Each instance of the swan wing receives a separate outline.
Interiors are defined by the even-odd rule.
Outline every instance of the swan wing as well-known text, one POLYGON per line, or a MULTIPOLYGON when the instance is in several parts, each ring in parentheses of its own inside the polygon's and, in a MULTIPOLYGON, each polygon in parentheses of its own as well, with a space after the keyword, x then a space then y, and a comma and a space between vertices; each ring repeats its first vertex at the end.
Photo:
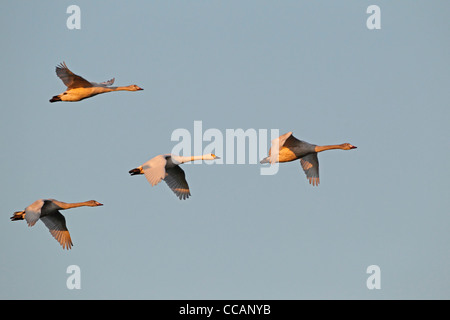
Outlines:
POLYGON ((160 155, 153 158, 142 165, 142 169, 144 172, 144 174, 149 183, 153 186, 157 185, 160 181, 164 179, 166 175, 166 172, 165 167, 167 163, 167 161, 165 157, 161 155, 160 155))
POLYGON ((318 186, 320 181, 319 178, 319 164, 318 160, 317 153, 312 153, 300 158, 300 162, 303 169, 310 184, 314 186, 318 186))
POLYGON ((188 184, 185 178, 185 171, 178 166, 174 166, 166 170, 167 174, 164 179, 167 184, 172 191, 177 195, 180 200, 189 198, 190 192, 188 184))
POLYGON ((290 133, 283 141, 282 147, 290 148, 294 147, 294 148, 300 144, 305 142, 296 138, 292 135, 292 132, 290 132, 290 133))
POLYGON ((115 78, 113 78, 109 80, 104 82, 99 83, 91 82, 92 86, 97 87, 103 87, 112 86, 110 85, 114 84, 115 78))
POLYGON ((92 87, 93 85, 88 81, 80 76, 77 75, 71 72, 66 65, 64 61, 63 63, 62 63, 56 67, 56 72, 57 76, 61 79, 68 89, 71 89, 83 87, 92 87))
POLYGON ((41 210, 44 205, 44 201, 41 199, 36 201, 30 205, 26 208, 25 209, 25 220, 26 220, 29 227, 31 227, 40 219, 41 215, 41 210))
POLYGON ((73 244, 71 240, 70 234, 67 228, 65 218, 59 211, 55 211, 45 216, 41 217, 41 219, 49 230, 52 236, 62 245, 63 249, 70 249, 73 244))
POLYGON ((273 140, 272 139, 272 144, 278 140, 279 147, 281 148, 285 144, 286 140, 287 140, 292 136, 292 132, 287 132, 289 133, 284 134, 277 138, 273 140))
POLYGON ((284 145, 287 139, 292 136, 292 132, 288 132, 288 133, 282 135, 277 138, 272 140, 271 145, 271 147, 269 151, 269 159, 268 159, 271 164, 273 164, 278 161, 278 157, 280 148, 284 145))

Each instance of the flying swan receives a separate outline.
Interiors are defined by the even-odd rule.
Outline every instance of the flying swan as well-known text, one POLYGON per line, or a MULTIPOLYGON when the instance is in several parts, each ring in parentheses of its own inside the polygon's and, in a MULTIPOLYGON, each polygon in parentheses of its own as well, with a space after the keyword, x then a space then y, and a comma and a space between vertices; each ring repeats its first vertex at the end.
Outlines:
POLYGON ((25 219, 29 227, 34 226, 37 221, 40 220, 44 223, 49 230, 51 234, 61 245, 65 249, 70 249, 73 244, 68 230, 66 224, 65 217, 58 211, 78 207, 85 206, 96 207, 104 205, 94 200, 76 203, 67 203, 55 200, 56 199, 39 199, 27 207, 22 211, 18 211, 11 217, 11 221, 23 220, 25 219))
POLYGON ((90 82, 83 78, 71 72, 66 65, 65 61, 56 67, 56 74, 63 82, 67 86, 67 90, 61 94, 52 97, 49 101, 53 103, 59 101, 67 101, 71 102, 80 101, 84 99, 92 97, 99 94, 116 91, 138 91, 143 89, 136 85, 131 85, 123 87, 111 87, 115 80, 115 78, 101 83, 90 82))

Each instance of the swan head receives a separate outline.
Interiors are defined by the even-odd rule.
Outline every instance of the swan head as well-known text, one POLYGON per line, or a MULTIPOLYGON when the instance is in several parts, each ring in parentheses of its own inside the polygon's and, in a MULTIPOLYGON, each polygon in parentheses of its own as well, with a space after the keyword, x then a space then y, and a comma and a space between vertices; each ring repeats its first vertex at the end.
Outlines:
POLYGON ((131 91, 137 91, 144 90, 144 89, 136 85, 130 85, 129 87, 131 91))
POLYGON ((357 147, 352 145, 349 143, 345 143, 341 145, 343 150, 345 150, 356 149, 357 147))
POLYGON ((220 159, 220 157, 216 156, 217 155, 211 153, 211 154, 206 155, 204 158, 206 160, 211 160, 220 159))
POLYGON ((103 206, 103 204, 94 200, 90 200, 89 202, 88 200, 86 204, 89 206, 95 207, 96 206, 103 206))

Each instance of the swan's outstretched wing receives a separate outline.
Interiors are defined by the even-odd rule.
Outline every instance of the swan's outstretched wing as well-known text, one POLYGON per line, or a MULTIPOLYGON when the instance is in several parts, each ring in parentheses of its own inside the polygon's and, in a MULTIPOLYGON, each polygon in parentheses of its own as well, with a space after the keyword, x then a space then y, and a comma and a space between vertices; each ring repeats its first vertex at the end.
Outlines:
POLYGON ((166 169, 167 174, 164 179, 167 184, 174 193, 181 199, 185 200, 190 197, 190 192, 188 184, 185 178, 185 174, 183 170, 178 166, 166 169))
POLYGON ((73 244, 71 240, 70 234, 67 228, 65 218, 59 211, 55 211, 50 214, 41 217, 41 219, 49 230, 52 236, 62 245, 63 249, 70 249, 73 244))
POLYGON ((271 145, 271 147, 269 151, 269 156, 267 160, 272 164, 273 164, 278 161, 279 150, 284 146, 287 140, 291 137, 297 140, 297 139, 292 136, 292 132, 287 132, 289 133, 284 134, 277 138, 272 140, 271 145))
MULTIPOLYGON (((283 144, 279 147, 294 148, 300 144, 305 142, 300 140, 296 138, 292 135, 292 132, 289 132, 285 138, 285 139, 281 140, 283 141, 283 144)), ((283 137, 285 136, 284 134, 283 137)))
POLYGON ((309 183, 313 185, 314 186, 318 186, 320 181, 319 178, 319 164, 318 160, 317 153, 311 153, 301 158, 300 161, 302 167, 307 177, 308 180, 309 178, 309 183))
POLYGON ((83 87, 91 87, 93 86, 90 82, 83 78, 71 72, 66 65, 64 61, 63 63, 62 63, 56 67, 56 72, 57 76, 61 79, 68 89, 71 89, 83 87))
POLYGON ((116 78, 113 78, 109 80, 104 82, 99 83, 91 82, 92 86, 97 87, 105 87, 110 86, 114 83, 115 79, 116 78))
POLYGON ((44 201, 42 199, 38 200, 37 200, 26 208, 25 209, 25 220, 26 220, 29 227, 31 227, 40 219, 41 215, 41 210, 44 205, 44 201))
POLYGON ((157 185, 160 181, 164 179, 166 175, 166 171, 165 168, 167 161, 164 155, 159 155, 151 159, 142 165, 142 169, 144 172, 144 174, 149 183, 153 186, 157 185))

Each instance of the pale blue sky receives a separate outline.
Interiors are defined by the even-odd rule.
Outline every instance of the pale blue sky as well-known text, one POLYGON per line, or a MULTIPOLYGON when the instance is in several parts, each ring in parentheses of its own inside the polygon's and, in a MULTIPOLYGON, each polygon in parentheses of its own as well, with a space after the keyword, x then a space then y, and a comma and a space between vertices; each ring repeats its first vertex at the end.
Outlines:
POLYGON ((0 5, 2 94, 0 125, 0 167, 2 171, 0 218, 0 299, 450 299, 449 164, 450 5, 449 1, 191 1, 95 1, 2 1, 0 5), (292 130, 297 138, 316 144, 352 143, 359 148, 351 151, 331 151, 320 154, 321 185, 317 188, 309 185, 298 162, 283 164, 276 176, 260 176, 260 165, 184 165, 193 197, 180 202, 164 183, 152 188, 143 177, 130 177, 128 171, 156 155, 169 152, 176 143, 169 139, 176 128, 192 130, 196 119, 207 129, 279 129, 281 134, 292 130), (63 251, 41 222, 29 229, 24 222, 10 222, 9 217, 41 197, 73 202, 94 199, 103 203, 104 207, 75 209, 64 212, 74 245, 71 251, 63 251), (139 84, 145 91, 110 93, 75 103, 49 103, 48 99, 66 89, 55 73, 55 66, 64 60, 73 72, 98 83, 115 77, 117 85, 139 84), (81 268, 81 290, 66 289, 66 268, 74 263, 81 268), (381 268, 381 290, 366 289, 366 268, 374 263, 381 268), (67 7, 73 3, 81 7, 81 30, 66 29, 67 7), (381 6, 381 30, 366 29, 367 9, 372 3, 381 6))

